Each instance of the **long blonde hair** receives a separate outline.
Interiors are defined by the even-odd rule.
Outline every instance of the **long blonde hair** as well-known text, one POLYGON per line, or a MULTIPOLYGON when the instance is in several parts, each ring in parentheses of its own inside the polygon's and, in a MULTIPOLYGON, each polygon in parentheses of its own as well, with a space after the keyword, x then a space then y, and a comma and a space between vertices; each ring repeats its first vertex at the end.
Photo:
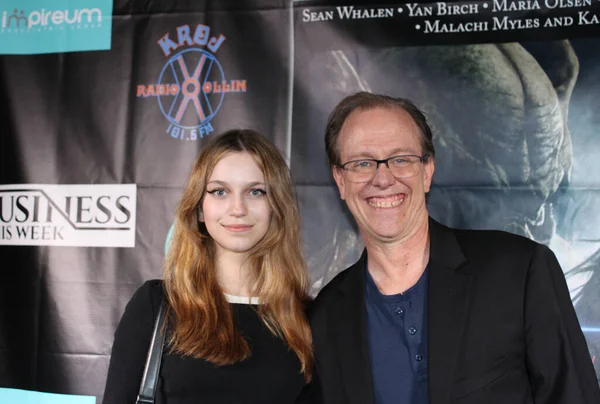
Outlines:
POLYGON ((313 360, 311 332, 303 310, 308 298, 308 275, 301 251, 298 208, 289 169, 276 147, 259 133, 252 130, 231 130, 211 140, 197 157, 176 213, 174 231, 164 265, 164 284, 169 306, 168 312, 171 324, 170 341, 171 351, 184 355, 204 359, 218 365, 230 364, 244 360, 250 353, 250 348, 235 326, 230 307, 217 280, 214 243, 203 223, 199 222, 198 209, 202 204, 207 182, 220 159, 230 152, 245 152, 252 156, 262 171, 265 178, 267 197, 272 210, 270 226, 266 234, 249 253, 248 259, 255 281, 253 292, 260 300, 258 312, 262 320, 273 334, 285 340, 298 357, 306 380, 310 380, 313 360))

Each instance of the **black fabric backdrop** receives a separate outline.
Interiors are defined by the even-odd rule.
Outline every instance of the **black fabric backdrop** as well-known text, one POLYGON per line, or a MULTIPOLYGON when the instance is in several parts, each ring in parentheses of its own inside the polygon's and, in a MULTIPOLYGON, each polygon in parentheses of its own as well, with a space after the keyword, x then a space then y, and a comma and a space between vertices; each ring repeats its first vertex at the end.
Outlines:
MULTIPOLYGON (((160 277, 164 245, 178 199, 195 156, 210 136, 233 127, 251 127, 268 135, 288 158, 296 182, 302 217, 304 245, 315 292, 358 257, 362 246, 353 221, 338 196, 327 167, 323 144, 323 128, 330 109, 344 96, 363 89, 411 98, 426 111, 435 130, 437 154, 434 187, 427 200, 432 216, 444 223, 459 227, 506 229, 550 245, 561 261, 593 358, 600 353, 600 262, 599 189, 598 90, 600 30, 594 26, 426 35, 413 27, 424 20, 410 16, 401 2, 387 6, 395 10, 391 19, 359 19, 304 22, 304 10, 337 12, 335 2, 263 1, 246 4, 232 1, 220 2, 115 1, 111 51, 0 57, 0 116, 4 126, 0 159, 0 184, 137 184, 136 239, 135 248, 0 246, 0 258, 5 264, 0 290, 0 386, 102 397, 113 333, 127 301, 143 280, 160 277), (210 124, 215 132, 195 141, 184 127, 179 140, 167 133, 170 124, 159 105, 180 106, 173 97, 139 97, 139 86, 173 82, 173 76, 160 82, 158 77, 174 55, 191 48, 183 57, 191 74, 205 46, 185 44, 166 57, 158 42, 166 34, 176 42, 178 27, 188 24, 193 32, 198 23, 210 27, 211 35, 227 37, 214 55, 228 80, 246 80, 246 91, 227 93, 210 124)), ((512 17, 543 18, 548 15, 576 15, 577 9, 536 10, 506 14, 512 17)), ((445 21, 486 20, 493 15, 483 9, 475 16, 446 17, 445 21)), ((185 127, 200 124, 190 103, 182 119, 185 127)), ((598 12, 596 2, 585 9, 598 12)))

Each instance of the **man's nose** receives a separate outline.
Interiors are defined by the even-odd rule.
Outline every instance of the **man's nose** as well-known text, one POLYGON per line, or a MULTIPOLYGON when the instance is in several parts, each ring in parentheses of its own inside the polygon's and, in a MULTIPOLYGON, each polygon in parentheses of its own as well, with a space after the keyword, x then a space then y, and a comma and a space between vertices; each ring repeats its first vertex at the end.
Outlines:
POLYGON ((393 184, 396 180, 392 174, 386 162, 379 162, 376 170, 374 178, 372 180, 372 185, 379 187, 387 187, 393 184))

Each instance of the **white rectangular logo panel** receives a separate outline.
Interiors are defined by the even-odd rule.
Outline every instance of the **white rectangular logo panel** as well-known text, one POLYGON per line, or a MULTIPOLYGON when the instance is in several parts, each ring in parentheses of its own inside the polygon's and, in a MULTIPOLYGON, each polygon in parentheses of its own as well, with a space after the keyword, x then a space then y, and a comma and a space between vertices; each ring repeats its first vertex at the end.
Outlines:
POLYGON ((136 184, 55 185, 36 184, 0 185, 0 245, 33 245, 99 247, 135 247, 136 211, 136 184))

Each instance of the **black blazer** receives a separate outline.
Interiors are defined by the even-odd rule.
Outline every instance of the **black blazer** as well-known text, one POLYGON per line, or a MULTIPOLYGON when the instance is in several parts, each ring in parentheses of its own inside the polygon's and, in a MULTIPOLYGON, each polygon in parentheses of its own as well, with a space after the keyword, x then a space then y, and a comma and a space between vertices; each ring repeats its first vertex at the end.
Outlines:
MULTIPOLYGON (((450 229, 430 219, 430 245, 428 307, 429 396, 431 404, 596 404, 600 403, 600 392, 587 347, 572 305, 563 273, 553 253, 546 247, 525 238, 504 232, 450 229)), ((334 278, 321 292, 313 304, 310 314, 320 386, 325 404, 373 404, 373 387, 366 328, 365 275, 367 256, 365 251, 358 262, 334 278)))

